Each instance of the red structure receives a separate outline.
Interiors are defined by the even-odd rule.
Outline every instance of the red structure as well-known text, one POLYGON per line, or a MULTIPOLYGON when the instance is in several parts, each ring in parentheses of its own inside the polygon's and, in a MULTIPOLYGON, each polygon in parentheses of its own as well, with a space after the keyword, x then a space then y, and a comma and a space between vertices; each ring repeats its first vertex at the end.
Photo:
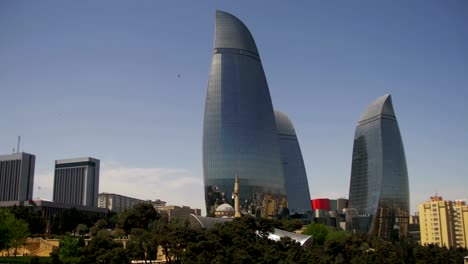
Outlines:
POLYGON ((311 202, 313 210, 323 210, 330 211, 330 199, 324 198, 321 198, 317 199, 312 199, 311 202))

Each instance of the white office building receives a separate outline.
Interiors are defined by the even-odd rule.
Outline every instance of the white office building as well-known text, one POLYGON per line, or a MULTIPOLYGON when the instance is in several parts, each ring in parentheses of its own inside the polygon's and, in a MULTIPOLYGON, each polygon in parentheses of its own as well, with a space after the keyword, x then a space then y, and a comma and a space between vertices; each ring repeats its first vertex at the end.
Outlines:
POLYGON ((98 203, 99 177, 100 161, 96 159, 88 157, 80 158, 58 160, 55 161, 54 189, 53 194, 53 201, 67 204, 93 207, 97 207, 98 203))

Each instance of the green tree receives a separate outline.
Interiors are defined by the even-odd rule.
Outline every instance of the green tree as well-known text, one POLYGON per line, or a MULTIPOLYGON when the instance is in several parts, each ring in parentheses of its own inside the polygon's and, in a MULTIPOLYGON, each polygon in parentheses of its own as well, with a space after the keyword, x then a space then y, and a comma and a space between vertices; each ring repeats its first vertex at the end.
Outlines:
POLYGON ((25 245, 27 239, 30 234, 28 229, 28 225, 25 220, 19 219, 15 219, 15 221, 11 227, 10 228, 10 234, 11 236, 9 244, 9 248, 14 248, 15 250, 15 255, 16 257, 18 247, 24 245, 25 245))
POLYGON ((69 234, 68 234, 61 238, 59 245, 59 252, 58 252, 60 259, 63 263, 73 263, 72 259, 76 257, 79 257, 80 251, 80 243, 79 239, 74 238, 69 234))
POLYGON ((154 233, 151 233, 143 229, 138 228, 134 228, 131 232, 130 238, 127 243, 127 249, 130 255, 133 260, 144 260, 146 264, 148 260, 150 263, 152 260, 156 260, 157 256, 157 252, 158 246, 157 238, 154 233))
POLYGON ((56 234, 64 234, 68 232, 74 232, 78 224, 86 224, 87 226, 91 226, 91 222, 88 216, 75 208, 71 208, 63 211, 61 215, 58 216, 53 219, 52 228, 52 232, 56 234))
POLYGON ((151 204, 143 203, 136 205, 131 209, 125 211, 120 214, 118 222, 118 227, 124 230, 126 234, 130 234, 132 228, 139 228, 147 230, 149 229, 152 223, 160 218, 159 214, 154 208, 151 204))
POLYGON ((107 229, 108 225, 108 224, 107 220, 103 219, 99 219, 89 230, 90 236, 94 237, 100 230, 104 230, 107 229))
POLYGON ((303 234, 308 235, 312 235, 313 237, 314 244, 321 245, 323 245, 326 240, 329 231, 328 227, 322 224, 312 223, 311 222, 306 228, 303 233, 303 234))
POLYGON ((8 246, 11 238, 10 229, 10 228, 13 224, 15 222, 15 218, 13 214, 7 210, 5 209, 0 209, 0 250, 7 249, 8 246))
POLYGON ((18 206, 14 206, 10 208, 11 213, 13 213, 16 219, 22 219, 28 224, 29 230, 32 234, 44 234, 45 232, 46 224, 45 220, 42 216, 40 211, 37 210, 35 206, 21 206, 23 205, 18 206))
POLYGON ((29 234, 28 225, 24 220, 20 219, 16 219, 14 215, 9 211, 4 209, 0 209, 0 249, 7 249, 9 253, 9 249, 13 248, 16 256, 17 251, 18 247, 24 245, 29 234))
POLYGON ((82 250, 82 255, 80 259, 80 263, 98 263, 113 264, 130 263, 129 259, 128 254, 123 248, 122 244, 114 242, 112 237, 109 231, 105 230, 100 230, 89 242, 87 246, 82 250))
POLYGON ((277 223, 275 226, 276 228, 291 232, 295 232, 294 231, 302 228, 302 221, 301 221, 297 219, 284 219, 282 220, 277 220, 278 225, 277 223))
POLYGON ((326 241, 345 241, 348 236, 349 238, 349 233, 345 231, 341 230, 333 229, 335 228, 329 228, 328 233, 326 237, 326 241))
POLYGON ((78 224, 75 231, 76 231, 77 234, 81 237, 83 237, 87 232, 88 234, 89 229, 87 225, 83 224, 78 224))

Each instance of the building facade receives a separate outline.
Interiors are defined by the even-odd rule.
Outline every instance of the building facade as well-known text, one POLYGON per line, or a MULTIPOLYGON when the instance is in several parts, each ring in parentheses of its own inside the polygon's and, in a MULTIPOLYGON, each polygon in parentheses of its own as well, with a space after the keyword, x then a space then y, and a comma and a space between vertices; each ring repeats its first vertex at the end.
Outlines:
POLYGON ((6 202, 11 201, 25 201, 33 198, 33 188, 35 164, 35 155, 22 152, 20 153, 15 153, 7 155, 0 155, 0 201, 6 202))
POLYGON ((232 197, 235 175, 239 178, 240 184, 239 188, 240 210, 244 213, 268 217, 274 217, 287 206, 287 200, 277 132, 273 108, 266 79, 257 48, 253 38, 246 26, 238 19, 232 15, 218 10, 216 15, 214 48, 208 85, 204 117, 203 144, 203 165, 206 207, 208 214, 212 215, 217 207, 225 202, 233 204, 232 197))
POLYGON ((304 214, 311 211, 310 200, 310 195, 308 181, 304 163, 300 147, 293 124, 287 115, 279 111, 275 111, 276 123, 278 132, 281 157, 288 201, 288 207, 290 214, 304 214))
POLYGON ((185 221, 191 214, 196 215, 201 215, 201 209, 190 208, 189 206, 183 206, 168 205, 164 206, 160 206, 155 209, 160 213, 163 218, 167 218, 169 222, 171 222, 175 220, 181 221, 185 221))
POLYGON ((349 198, 349 208, 355 208, 359 216, 353 219, 353 230, 373 234, 385 239, 407 236, 408 232, 409 206, 409 189, 407 167, 403 144, 399 128, 392 104, 391 96, 387 94, 373 102, 362 115, 355 132, 352 160, 352 165, 349 198))
POLYGON ((74 205, 97 207, 98 203, 99 176, 100 166, 100 161, 96 159, 88 157, 80 158, 57 160, 55 162, 54 187, 53 192, 53 200, 60 203, 74 205))
POLYGON ((337 199, 330 199, 330 207, 332 211, 336 211, 337 212, 342 213, 345 208, 348 208, 348 199, 344 198, 339 198, 337 199))
POLYGON ((466 202, 467 201, 455 201, 453 204, 453 210, 454 214, 453 221, 454 219, 455 237, 455 242, 457 247, 459 247, 468 248, 468 206, 466 202))
POLYGON ((110 211, 118 213, 125 211, 125 210, 133 208, 136 204, 143 203, 152 203, 149 201, 147 201, 121 195, 112 193, 99 193, 98 198, 98 207, 107 209, 110 211))
POLYGON ((439 196, 434 196, 428 201, 418 205, 420 228, 421 245, 434 244, 445 247, 462 247, 467 248, 468 242, 468 206, 465 201, 448 201, 439 196))

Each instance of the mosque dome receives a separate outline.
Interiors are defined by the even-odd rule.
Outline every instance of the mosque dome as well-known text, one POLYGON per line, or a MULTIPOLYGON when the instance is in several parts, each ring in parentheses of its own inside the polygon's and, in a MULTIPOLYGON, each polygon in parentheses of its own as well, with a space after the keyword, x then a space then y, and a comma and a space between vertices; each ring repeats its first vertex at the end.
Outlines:
POLYGON ((217 212, 229 212, 234 211, 234 209, 230 204, 226 203, 219 205, 216 209, 217 212))
POLYGON ((227 203, 226 203, 219 205, 216 209, 215 213, 215 217, 220 218, 231 218, 234 216, 235 212, 234 208, 229 204, 227 203))

